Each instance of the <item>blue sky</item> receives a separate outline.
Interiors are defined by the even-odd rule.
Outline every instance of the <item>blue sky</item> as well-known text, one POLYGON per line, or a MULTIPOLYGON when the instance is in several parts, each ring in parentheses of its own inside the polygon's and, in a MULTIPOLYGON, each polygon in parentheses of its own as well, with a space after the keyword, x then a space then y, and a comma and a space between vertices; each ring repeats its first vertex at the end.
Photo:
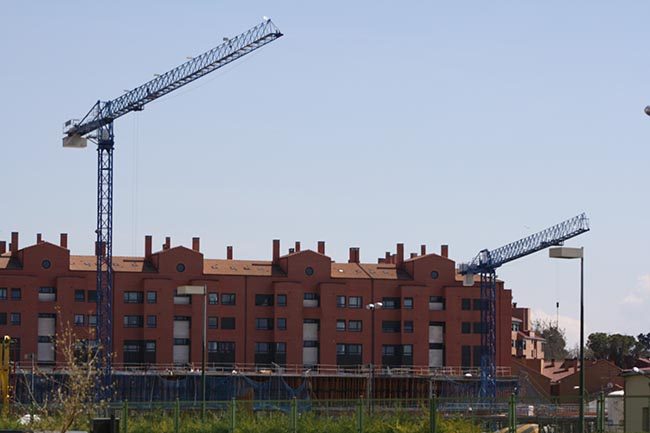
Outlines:
MULTIPOLYGON (((142 254, 144 234, 153 234, 156 247, 169 235, 173 244, 191 244, 191 236, 200 236, 206 257, 224 257, 226 245, 234 245, 236 257, 265 259, 271 256, 271 239, 280 238, 285 249, 296 240, 315 250, 317 240, 327 240, 327 251, 338 261, 346 260, 348 246, 361 246, 361 260, 372 261, 402 241, 409 253, 425 242, 431 251, 448 242, 452 259, 469 261, 480 249, 497 247, 585 211, 591 219, 592 231, 566 244, 586 248, 586 331, 649 332, 646 312, 650 306, 650 262, 647 199, 650 123, 642 108, 650 102, 650 61, 647 38, 648 2, 561 1, 357 2, 227 2, 193 1, 90 2, 82 1, 38 2, 5 1, 0 8, 0 120, 0 156, 3 185, 0 239, 9 239, 11 231, 21 231, 23 245, 32 242, 37 231, 54 242, 60 232, 69 232, 72 252, 91 254, 95 224, 95 151, 61 148, 61 122, 84 114, 97 99, 109 100, 215 45, 270 16, 286 36, 255 53, 116 122, 114 251, 116 255, 142 254)), ((577 339, 578 295, 578 262, 550 261, 544 251, 504 266, 499 273, 518 304, 531 306, 539 317, 555 316, 555 301, 561 302, 561 322, 573 344, 577 339)))

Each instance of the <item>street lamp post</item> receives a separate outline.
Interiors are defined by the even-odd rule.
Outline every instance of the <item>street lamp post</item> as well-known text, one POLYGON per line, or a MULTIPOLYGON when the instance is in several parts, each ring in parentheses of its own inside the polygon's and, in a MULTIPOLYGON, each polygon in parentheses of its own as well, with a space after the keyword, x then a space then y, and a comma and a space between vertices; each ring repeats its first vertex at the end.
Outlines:
POLYGON ((366 305, 366 309, 370 310, 371 314, 371 357, 370 370, 369 372, 370 376, 368 384, 368 397, 370 403, 373 397, 374 368, 375 362, 375 311, 383 307, 383 302, 374 302, 366 305))
POLYGON ((202 419, 205 419, 206 405, 206 376, 205 378, 206 366, 207 324, 207 285, 187 285, 177 287, 177 294, 182 295, 203 295, 203 316, 202 343, 201 366, 201 377, 202 399, 202 419))
POLYGON ((584 425, 585 425, 584 410, 585 376, 584 353, 584 247, 577 248, 567 247, 554 247, 549 250, 549 257, 553 258, 568 259, 580 259, 580 332, 579 361, 580 365, 579 386, 579 420, 578 433, 584 433, 584 425))

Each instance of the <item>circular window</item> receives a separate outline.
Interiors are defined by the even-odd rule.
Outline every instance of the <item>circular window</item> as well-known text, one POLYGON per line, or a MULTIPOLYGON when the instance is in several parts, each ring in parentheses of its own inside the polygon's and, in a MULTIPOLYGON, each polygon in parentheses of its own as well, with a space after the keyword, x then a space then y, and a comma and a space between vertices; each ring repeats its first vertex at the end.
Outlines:
POLYGON ((305 274, 308 276, 312 276, 314 273, 314 269, 311 267, 307 267, 305 270, 305 274))
POLYGON ((432 271, 431 274, 431 278, 433 279, 437 279, 439 275, 437 271, 432 271))
POLYGON ((180 264, 177 264, 176 268, 177 272, 184 272, 185 270, 185 265, 182 263, 178 263, 180 264))
POLYGON ((51 261, 47 259, 44 259, 41 264, 44 269, 49 269, 51 266, 51 261))

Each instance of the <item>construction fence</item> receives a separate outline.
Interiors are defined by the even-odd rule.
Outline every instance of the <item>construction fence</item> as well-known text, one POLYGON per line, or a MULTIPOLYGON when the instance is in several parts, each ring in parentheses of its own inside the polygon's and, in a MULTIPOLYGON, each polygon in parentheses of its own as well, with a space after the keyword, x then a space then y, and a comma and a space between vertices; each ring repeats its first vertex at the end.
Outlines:
MULTIPOLYGON (((167 418, 175 433, 184 432, 183 424, 207 417, 221 426, 222 431, 236 432, 240 423, 273 419, 287 433, 311 432, 315 420, 325 420, 332 425, 341 422, 356 433, 375 431, 369 427, 378 422, 403 424, 407 421, 431 433, 439 432, 443 423, 455 420, 464 420, 476 428, 471 431, 492 432, 518 432, 573 433, 579 431, 579 405, 571 403, 546 403, 522 401, 513 395, 508 399, 472 401, 451 398, 407 399, 301 400, 295 398, 288 400, 246 400, 183 402, 179 400, 172 403, 131 403, 127 401, 111 406, 111 414, 120 420, 120 433, 129 433, 129 425, 135 420, 150 417, 167 418)), ((585 406, 585 432, 593 433, 608 432, 643 432, 643 424, 638 424, 638 431, 630 418, 626 429, 625 412, 618 412, 616 406, 623 406, 650 401, 650 395, 631 398, 617 397, 612 401, 602 394, 585 406)), ((639 413, 639 423, 647 422, 642 419, 642 413, 639 413)))

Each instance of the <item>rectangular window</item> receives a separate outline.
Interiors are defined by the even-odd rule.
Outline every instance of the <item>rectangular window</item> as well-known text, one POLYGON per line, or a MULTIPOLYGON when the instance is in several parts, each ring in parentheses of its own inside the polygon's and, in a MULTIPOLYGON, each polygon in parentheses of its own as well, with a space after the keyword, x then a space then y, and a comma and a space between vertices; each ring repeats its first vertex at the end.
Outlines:
POLYGON ((642 426, 643 432, 650 432, 650 415, 649 408, 647 407, 643 407, 642 410, 642 426))
POLYGON ((441 296, 430 296, 429 299, 429 310, 434 311, 440 311, 445 310, 445 298, 441 296))
POLYGON ((277 323, 277 329, 280 330, 286 330, 287 326, 286 318, 278 318, 276 319, 277 323))
POLYGON ((87 295, 87 302, 97 303, 97 291, 95 290, 89 290, 87 295))
POLYGON ((221 329, 226 330, 234 330, 235 328, 235 318, 233 317, 222 317, 221 320, 221 329))
POLYGON ((461 309, 466 311, 471 309, 471 299, 467 298, 462 298, 461 301, 461 309))
POLYGON ((400 331, 400 321, 382 321, 382 331, 385 333, 399 333, 400 331))
POLYGON ((345 331, 346 329, 346 324, 345 320, 337 320, 336 325, 336 330, 339 331, 345 331))
POLYGON ((143 303, 144 296, 142 291, 125 291, 123 297, 124 303, 135 304, 139 304, 143 303))
POLYGON ((283 307, 287 306, 287 295, 285 294, 278 294, 277 297, 277 306, 283 307))
POLYGON ((352 296, 348 297, 348 308, 362 308, 363 301, 361 296, 352 296))
POLYGON ((189 338, 174 338, 173 341, 173 345, 180 346, 189 346, 191 342, 189 338))
POLYGON ((400 298, 394 297, 384 297, 382 300, 382 309, 399 309, 400 307, 400 298))
POLYGON ((413 326, 413 321, 404 321, 404 325, 403 330, 405 333, 413 333, 414 325, 413 326))
POLYGON ((10 313, 10 324, 12 325, 19 326, 21 323, 21 313, 10 313))
POLYGON ((471 365, 471 347, 469 346, 462 346, 461 349, 461 366, 464 367, 470 367, 471 365))
POLYGON ((15 337, 11 339, 10 346, 10 360, 14 362, 18 362, 21 361, 20 352, 20 338, 15 337))
POLYGON ((0 325, 6 325, 7 323, 7 314, 6 312, 2 312, 1 314, 0 312, 0 325))
POLYGON ((273 306, 274 304, 274 296, 269 294, 256 294, 255 297, 255 305, 258 306, 273 306))
MULTIPOLYGON (((39 301, 43 302, 47 302, 56 301, 56 294, 57 292, 55 287, 40 287, 38 297, 39 301)), ((6 288, 5 290, 5 300, 6 298, 6 288)))
POLYGON ((7 300, 8 292, 7 288, 0 288, 0 300, 7 300))
POLYGON ((85 316, 82 314, 75 314, 74 317, 74 325, 77 326, 84 326, 85 322, 85 316))
POLYGON ((473 349, 473 366, 476 367, 480 367, 481 365, 482 347, 484 346, 474 346, 473 349))
POLYGON ((280 364, 286 364, 286 343, 282 342, 277 342, 273 343, 269 342, 259 342, 255 344, 255 364, 259 365, 280 364))
POLYGON ((220 302, 219 301, 218 293, 214 292, 209 292, 208 295, 208 304, 212 305, 216 305, 220 302))
POLYGON ((216 364, 222 364, 230 365, 234 364, 235 360, 235 342, 222 342, 212 341, 208 343, 208 362, 216 364))
POLYGON ((319 305, 319 296, 317 293, 309 292, 305 292, 303 296, 303 306, 306 307, 318 307, 319 305))
POLYGON ((218 329, 218 317, 212 316, 210 317, 208 317, 208 328, 211 329, 218 329))
POLYGON ((11 299, 14 300, 21 300, 22 297, 21 288, 12 288, 11 291, 11 299))
POLYGON ((485 301, 483 299, 477 298, 475 299, 473 299, 473 310, 480 310, 478 311, 485 309, 486 305, 487 305, 485 301))
POLYGON ((232 293, 225 293, 221 295, 221 299, 222 305, 236 305, 236 294, 232 293))
POLYGON ((150 328, 156 328, 157 326, 157 316, 155 315, 148 315, 147 318, 147 327, 150 328))
POLYGON ((271 318, 256 318, 255 321, 257 330, 272 330, 273 328, 273 319, 271 318))
POLYGON ((97 315, 89 315, 88 318, 88 324, 91 326, 96 326, 97 324, 97 315))
POLYGON ((467 334, 471 333, 471 322, 462 322, 461 325, 461 333, 463 334, 467 334))
POLYGON ((271 343, 261 342, 257 342, 259 343, 255 343, 255 353, 258 354, 265 353, 269 353, 271 350, 271 343))
POLYGON ((346 296, 342 295, 337 295, 336 300, 337 302, 336 306, 339 308, 345 308, 346 306, 346 296))
POLYGON ((361 332, 362 330, 362 321, 360 320, 352 320, 348 321, 348 330, 351 332, 361 332))
POLYGON ((150 304, 156 304, 157 302, 157 292, 153 291, 148 291, 147 294, 147 303, 150 304))
POLYGON ((75 302, 84 302, 86 301, 85 290, 75 290, 74 293, 74 298, 75 302))
POLYGON ((403 308, 406 309, 413 309, 413 298, 411 297, 405 297, 403 301, 403 308))
POLYGON ((156 342, 152 340, 125 340, 123 344, 123 362, 126 364, 151 364, 156 362, 156 342))
POLYGON ((351 355, 355 355, 360 356, 362 352, 362 348, 361 344, 348 344, 346 349, 348 354, 351 355))
POLYGON ((143 316, 139 315, 125 315, 123 318, 123 323, 124 327, 129 328, 142 328, 143 326, 143 316))
POLYGON ((474 322, 472 326, 473 326, 473 333, 478 334, 484 333, 483 332, 483 324, 480 322, 474 322))

